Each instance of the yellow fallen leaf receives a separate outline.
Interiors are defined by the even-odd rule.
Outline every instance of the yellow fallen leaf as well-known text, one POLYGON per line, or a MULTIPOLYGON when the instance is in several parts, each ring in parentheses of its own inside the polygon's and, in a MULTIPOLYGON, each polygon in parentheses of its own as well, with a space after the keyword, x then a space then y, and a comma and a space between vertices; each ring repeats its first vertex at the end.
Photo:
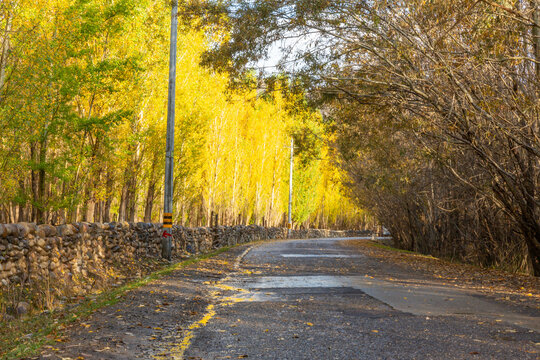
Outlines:
POLYGON ((306 325, 311 326, 313 326, 313 324, 309 322, 307 322, 306 325))
POLYGON ((163 329, 159 327, 155 327, 152 329, 157 330, 161 330, 163 329))
POLYGON ((380 331, 376 330, 372 330, 373 333, 377 333, 380 331))
POLYGON ((531 297, 534 295, 532 293, 528 293, 527 295, 526 293, 526 296, 531 297))

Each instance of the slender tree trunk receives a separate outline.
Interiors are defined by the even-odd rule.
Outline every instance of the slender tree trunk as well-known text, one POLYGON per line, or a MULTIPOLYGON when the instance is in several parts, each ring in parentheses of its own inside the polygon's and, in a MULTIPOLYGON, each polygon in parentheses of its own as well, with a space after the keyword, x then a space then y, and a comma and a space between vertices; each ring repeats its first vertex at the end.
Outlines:
POLYGON ((83 198, 84 203, 82 205, 82 221, 87 222, 91 222, 92 220, 92 216, 94 208, 93 207, 91 203, 92 203, 92 197, 93 195, 91 181, 89 181, 85 190, 83 198))
POLYGON ((102 221, 105 223, 111 222, 110 213, 111 206, 112 202, 112 195, 110 196, 108 196, 104 203, 103 214, 103 216, 102 221))
POLYGON ((79 207, 79 205, 75 205, 69 212, 68 217, 68 222, 70 223, 74 223, 78 221, 79 207))
POLYGON ((133 178, 131 182, 130 180, 130 185, 128 189, 128 199, 126 207, 126 213, 127 221, 133 223, 135 220, 135 218, 137 210, 137 196, 134 179, 133 178))
POLYGON ((43 223, 47 223, 45 207, 46 208, 45 190, 46 192, 46 173, 45 169, 47 158, 48 138, 48 131, 49 130, 45 129, 40 142, 39 159, 38 184, 38 203, 36 217, 36 222, 44 224, 43 223))
POLYGON ((531 263, 534 276, 540 276, 540 227, 536 224, 522 221, 521 226, 522 230, 527 246, 529 256, 531 263))
POLYGON ((15 221, 16 223, 17 209, 17 205, 15 203, 11 203, 11 218, 10 222, 14 223, 15 221))
POLYGON ((99 200, 96 199, 96 194, 95 190, 101 183, 101 174, 93 171, 90 180, 90 184, 88 184, 88 194, 85 207, 86 212, 85 217, 86 217, 86 221, 91 222, 100 222, 100 213, 99 200))
POLYGON ((121 195, 118 213, 118 221, 125 221, 126 215, 126 209, 127 203, 126 205, 128 194, 128 184, 124 183, 122 190, 121 195))
POLYGON ((132 198, 131 190, 132 186, 133 168, 134 164, 132 160, 126 165, 124 173, 124 184, 122 190, 120 201, 118 217, 118 221, 125 221, 129 218, 131 213, 130 208, 132 205, 130 202, 132 198))
POLYGON ((100 200, 100 201, 95 202, 93 217, 93 221, 101 223, 102 221, 102 211, 103 201, 100 200))
POLYGON ((9 204, 7 205, 3 205, 3 210, 0 211, 0 219, 1 223, 10 223, 9 214, 9 209, 8 211, 9 205, 9 204))
POLYGON ((11 24, 12 20, 11 17, 11 13, 8 13, 6 19, 6 25, 4 31, 4 35, 2 40, 0 56, 0 102, 2 99, 2 93, 4 89, 6 82, 6 71, 8 60, 8 55, 10 48, 10 42, 11 24))
POLYGON ((181 205, 181 225, 184 226, 186 225, 186 209, 185 202, 182 202, 181 205))
POLYGON ((538 80, 540 77, 540 63, 537 61, 540 60, 540 9, 539 0, 531 0, 530 4, 532 12, 532 18, 534 23, 532 26, 532 35, 534 56, 536 61, 535 66, 535 71, 538 80))
MULTIPOLYGON (((25 209, 26 205, 23 201, 18 204, 18 211, 17 222, 25 222, 26 220, 25 213, 25 209)), ((19 180, 19 190, 21 195, 25 197, 25 184, 24 180, 19 180)))
MULTIPOLYGON (((32 201, 32 212, 29 218, 30 222, 31 221, 37 222, 38 209, 39 197, 39 178, 38 173, 35 169, 31 169, 31 179, 32 201)), ((34 167, 37 162, 36 143, 32 142, 30 145, 30 158, 32 163, 34 167)))
POLYGON ((127 189, 126 214, 126 218, 128 222, 134 222, 137 211, 137 185, 136 174, 135 170, 138 166, 139 159, 135 159, 132 163, 131 169, 132 169, 129 173, 129 177, 127 189))
POLYGON ((154 156, 152 161, 152 165, 151 172, 149 178, 149 183, 147 191, 146 199, 145 204, 145 209, 144 222, 151 223, 152 221, 152 215, 153 205, 156 195, 156 185, 157 181, 156 176, 156 171, 159 159, 159 152, 154 152, 154 156))
POLYGON ((106 223, 110 222, 111 221, 110 214, 110 210, 113 198, 112 192, 113 188, 113 182, 114 180, 111 174, 111 170, 109 169, 108 169, 106 177, 106 199, 104 204, 103 211, 102 221, 106 223))
POLYGON ((152 221, 152 215, 153 203, 155 196, 155 183, 151 180, 150 183, 148 187, 146 199, 145 204, 145 209, 144 222, 149 223, 153 222, 152 221))

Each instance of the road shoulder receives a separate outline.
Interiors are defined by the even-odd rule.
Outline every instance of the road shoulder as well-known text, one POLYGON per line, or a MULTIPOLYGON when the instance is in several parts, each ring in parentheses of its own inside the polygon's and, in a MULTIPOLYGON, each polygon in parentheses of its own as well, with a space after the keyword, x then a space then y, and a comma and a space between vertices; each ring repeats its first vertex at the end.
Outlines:
POLYGON ((414 273, 416 277, 421 278, 441 284, 453 286, 472 291, 478 292, 492 299, 513 307, 526 308, 533 310, 540 310, 540 278, 519 274, 515 274, 493 269, 486 269, 467 264, 453 262, 431 256, 408 252, 380 245, 371 241, 359 240, 351 240, 346 242, 347 246, 356 248, 366 255, 384 265, 400 270, 391 272, 405 274, 414 273))
POLYGON ((68 326, 55 338, 56 344, 45 346, 39 358, 44 359, 80 358, 85 359, 142 358, 146 359, 164 354, 172 339, 200 318, 211 301, 205 282, 220 280, 234 269, 235 260, 251 245, 242 245, 221 253, 215 256, 178 269, 163 277, 127 293, 114 305, 99 309, 91 315, 68 326))

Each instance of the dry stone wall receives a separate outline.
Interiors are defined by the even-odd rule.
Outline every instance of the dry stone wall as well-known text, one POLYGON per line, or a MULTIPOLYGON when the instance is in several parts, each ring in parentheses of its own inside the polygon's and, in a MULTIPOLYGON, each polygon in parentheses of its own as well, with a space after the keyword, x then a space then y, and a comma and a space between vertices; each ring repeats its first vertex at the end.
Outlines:
MULTIPOLYGON (((53 279, 57 277, 87 276, 98 269, 125 267, 134 262, 144 259, 160 257, 162 233, 160 224, 136 223, 79 223, 56 226, 27 223, 9 224, 0 225, 0 287, 20 283, 29 283, 45 279, 53 279)), ((179 258, 194 254, 207 252, 217 248, 266 239, 286 239, 287 229, 281 228, 267 228, 251 225, 245 226, 202 228, 189 228, 174 226, 172 230, 173 240, 173 256, 179 258)), ((340 237, 356 236, 363 234, 358 232, 309 229, 310 230, 293 230, 292 235, 295 238, 340 237)))

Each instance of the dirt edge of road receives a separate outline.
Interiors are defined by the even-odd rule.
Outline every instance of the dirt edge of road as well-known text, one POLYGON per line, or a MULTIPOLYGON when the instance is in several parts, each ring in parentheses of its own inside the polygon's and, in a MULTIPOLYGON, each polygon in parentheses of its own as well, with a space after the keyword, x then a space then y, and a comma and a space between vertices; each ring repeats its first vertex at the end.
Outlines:
POLYGON ((379 261, 391 264, 406 270, 414 270, 443 283, 477 291, 495 299, 513 305, 525 306, 535 309, 540 309, 540 278, 519 274, 514 274, 494 269, 487 269, 467 264, 448 261, 431 256, 402 250, 383 245, 377 242, 361 240, 348 240, 347 244, 354 247, 360 248, 369 256, 379 261))
POLYGON ((1 347, 0 358, 7 360, 29 358, 37 355, 44 346, 56 344, 61 340, 64 330, 80 322, 102 308, 108 307, 121 302, 126 294, 191 265, 217 256, 234 248, 241 248, 250 247, 255 243, 251 243, 228 247, 224 247, 214 251, 200 255, 171 264, 138 279, 130 281, 116 288, 112 288, 97 295, 89 296, 70 306, 60 311, 50 313, 45 312, 20 319, 16 319, 9 322, 0 323, 2 330, 0 330, 0 341, 1 347))

